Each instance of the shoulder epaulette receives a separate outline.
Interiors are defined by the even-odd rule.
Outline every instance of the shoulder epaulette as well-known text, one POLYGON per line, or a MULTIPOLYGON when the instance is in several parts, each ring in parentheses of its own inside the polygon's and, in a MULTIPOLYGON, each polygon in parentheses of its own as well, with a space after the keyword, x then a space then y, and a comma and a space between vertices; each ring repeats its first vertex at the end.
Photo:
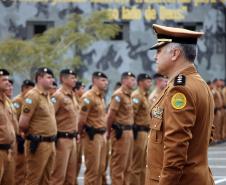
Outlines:
POLYGON ((174 86, 180 85, 184 86, 186 81, 186 77, 183 75, 179 74, 179 75, 175 77, 174 82, 174 86))

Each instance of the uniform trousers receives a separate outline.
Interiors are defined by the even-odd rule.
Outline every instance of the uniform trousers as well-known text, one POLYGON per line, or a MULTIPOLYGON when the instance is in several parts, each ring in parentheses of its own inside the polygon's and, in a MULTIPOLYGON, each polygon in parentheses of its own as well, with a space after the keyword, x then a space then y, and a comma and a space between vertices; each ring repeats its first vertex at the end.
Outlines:
POLYGON ((86 133, 83 141, 85 161, 86 170, 85 171, 85 185, 102 185, 102 177, 105 172, 106 160, 105 161, 106 153, 106 138, 104 135, 100 134, 95 134, 93 140, 90 140, 86 133))
POLYGON ((25 147, 26 167, 26 172, 25 185, 49 185, 50 183, 50 178, 54 165, 56 153, 55 146, 55 142, 40 142, 38 147, 35 153, 31 153, 29 149, 30 141, 26 140, 25 143, 25 147))
POLYGON ((113 129, 111 136, 112 145, 111 150, 110 168, 112 183, 112 185, 129 185, 130 181, 131 173, 133 150, 133 135, 132 130, 124 130, 121 138, 117 140, 115 137, 115 132, 113 129))
POLYGON ((131 180, 130 185, 144 185, 145 181, 146 160, 146 157, 147 141, 148 134, 149 133, 141 131, 143 132, 138 132, 138 134, 136 140, 134 140, 132 166, 131 180))
POLYGON ((56 158, 54 167, 53 172, 51 176, 51 185, 74 185, 75 183, 76 166, 77 160, 76 151, 76 140, 75 138, 71 139, 67 138, 60 138, 57 140, 56 149, 56 158))

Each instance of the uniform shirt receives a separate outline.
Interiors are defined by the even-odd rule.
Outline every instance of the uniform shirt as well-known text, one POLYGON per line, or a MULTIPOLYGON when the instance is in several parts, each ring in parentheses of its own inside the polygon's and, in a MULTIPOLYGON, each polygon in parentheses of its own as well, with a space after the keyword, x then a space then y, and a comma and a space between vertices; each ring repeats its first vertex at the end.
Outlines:
POLYGON ((208 157, 207 155, 212 123, 213 125, 214 109, 213 110, 214 103, 213 98, 209 88, 205 82, 196 71, 195 67, 192 65, 180 71, 181 76, 170 81, 165 89, 153 105, 151 111, 151 131, 149 137, 147 163, 149 178, 159 181, 159 185, 186 185, 190 184, 195 185, 210 185, 213 181, 208 166, 208 157))
POLYGON ((132 93, 132 99, 134 114, 134 123, 138 125, 142 125, 149 126, 150 122, 150 104, 148 100, 148 93, 143 91, 142 89, 138 89, 132 93))
POLYGON ((214 89, 213 87, 212 92, 214 98, 215 108, 218 108, 219 109, 223 107, 223 100, 221 94, 219 90, 215 88, 214 89))
POLYGON ((95 87, 92 87, 92 89, 83 94, 82 98, 81 96, 81 107, 80 114, 83 115, 87 116, 87 125, 92 126, 95 128, 106 128, 106 117, 105 104, 102 93, 95 87))
POLYGON ((21 113, 22 105, 22 104, 24 101, 24 96, 21 94, 20 94, 14 98, 13 101, 13 105, 16 111, 17 117, 18 121, 21 113))
POLYGON ((224 105, 226 109, 226 88, 225 86, 222 90, 222 92, 224 99, 224 105))
POLYGON ((54 104, 57 127, 58 131, 69 132, 77 131, 78 127, 79 106, 79 105, 72 91, 68 91, 61 87, 61 88, 56 91, 53 95, 51 99, 52 103, 54 104))
POLYGON ((110 109, 116 112, 115 122, 118 123, 122 124, 131 125, 134 123, 133 112, 133 106, 131 98, 131 92, 124 88, 125 87, 121 87, 115 91, 112 96, 109 108, 110 109))
POLYGON ((43 92, 36 87, 35 87, 28 92, 25 97, 24 104, 23 102, 22 114, 31 114, 32 111, 33 113, 30 120, 28 130, 28 134, 47 136, 49 136, 56 135, 57 131, 57 130, 54 107, 50 100, 49 95, 43 92))
POLYGON ((18 134, 19 132, 19 126, 17 116, 17 112, 15 108, 14 107, 12 100, 7 97, 6 98, 6 104, 8 108, 9 113, 11 121, 13 125, 15 132, 16 133, 18 134))
POLYGON ((153 104, 157 99, 160 94, 161 94, 161 90, 160 90, 156 88, 151 92, 151 95, 150 93, 148 100, 149 98, 150 105, 154 105, 153 104))
POLYGON ((0 144, 13 144, 13 143, 15 140, 15 131, 13 125, 12 120, 10 116, 10 110, 11 112, 8 102, 7 104, 6 96, 2 96, 4 97, 0 97, 0 144))

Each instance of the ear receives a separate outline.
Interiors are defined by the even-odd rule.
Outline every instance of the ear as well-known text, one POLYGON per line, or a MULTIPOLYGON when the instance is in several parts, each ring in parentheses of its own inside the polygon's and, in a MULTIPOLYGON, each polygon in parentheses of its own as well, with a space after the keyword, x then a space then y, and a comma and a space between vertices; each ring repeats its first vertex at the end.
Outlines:
POLYGON ((172 58, 171 56, 172 61, 176 61, 180 56, 181 54, 181 50, 178 48, 174 48, 172 51, 172 58))

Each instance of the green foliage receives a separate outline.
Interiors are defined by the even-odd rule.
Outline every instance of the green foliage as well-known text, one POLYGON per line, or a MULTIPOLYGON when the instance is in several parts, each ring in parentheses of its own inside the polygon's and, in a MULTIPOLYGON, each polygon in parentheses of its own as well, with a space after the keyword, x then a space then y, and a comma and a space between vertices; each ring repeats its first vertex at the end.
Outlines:
POLYGON ((82 62, 79 55, 85 49, 89 46, 96 41, 101 40, 105 40, 115 36, 120 29, 117 25, 104 23, 108 20, 108 14, 104 11, 99 11, 93 13, 89 15, 82 15, 72 14, 68 16, 68 20, 65 25, 49 29, 41 35, 37 35, 30 40, 21 40, 14 38, 10 38, 0 42, 0 64, 1 68, 5 68, 12 72, 15 71, 19 73, 25 73, 29 71, 31 78, 33 73, 34 69, 41 66, 46 66, 51 68, 55 71, 57 76, 60 69, 68 67, 72 67, 78 69, 82 62), (70 49, 73 53, 73 56, 69 58, 68 57, 67 53, 70 49))

